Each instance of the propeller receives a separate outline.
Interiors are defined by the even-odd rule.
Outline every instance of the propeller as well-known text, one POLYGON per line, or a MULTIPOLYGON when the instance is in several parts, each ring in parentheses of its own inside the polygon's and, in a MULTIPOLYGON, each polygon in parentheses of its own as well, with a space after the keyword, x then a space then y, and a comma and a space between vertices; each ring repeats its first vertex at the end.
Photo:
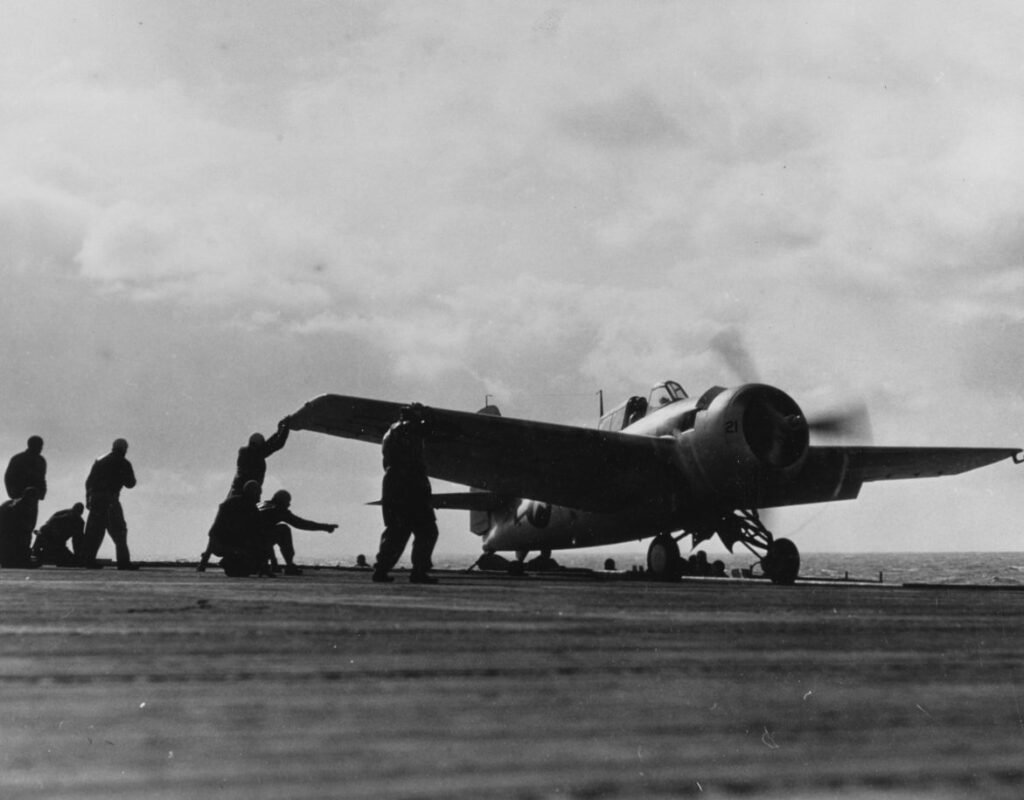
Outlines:
POLYGON ((762 461, 778 468, 786 468, 795 462, 805 451, 808 444, 808 425, 795 402, 777 388, 761 386, 746 391, 744 418, 744 434, 750 447, 762 461))
MULTIPOLYGON (((807 418, 808 431, 818 436, 854 440, 860 443, 870 443, 872 439, 872 430, 867 406, 863 402, 853 401, 807 418)), ((746 383, 760 382, 759 375, 755 362, 746 347, 741 332, 735 327, 728 327, 713 336, 709 344, 711 350, 718 355, 740 380, 746 383)))
MULTIPOLYGON (((867 407, 863 402, 853 401, 836 407, 829 411, 805 417, 790 410, 772 407, 765 409, 775 419, 766 456, 768 461, 783 466, 787 465, 786 450, 801 427, 806 425, 806 432, 818 437, 849 439, 866 445, 872 441, 872 432, 867 407)), ((760 383, 759 373, 754 360, 745 346, 742 335, 736 327, 729 327, 722 330, 710 339, 709 346, 737 376, 744 383, 760 383)), ((774 509, 762 509, 759 513, 755 511, 755 517, 765 531, 771 528, 776 513, 774 509)), ((732 545, 727 542, 728 533, 724 537, 720 531, 719 536, 732 553, 732 545)), ((697 537, 693 538, 693 548, 697 546, 697 537)), ((803 441, 805 447, 808 441, 805 433, 803 441)))
POLYGON ((872 431, 869 414, 866 405, 860 401, 816 416, 808 421, 808 427, 812 433, 832 437, 840 437, 866 443, 872 441, 872 431))
POLYGON ((755 363, 749 352, 746 348, 739 330, 730 326, 713 336, 709 343, 711 350, 721 357, 725 363, 737 376, 743 383, 755 383, 760 381, 755 363))

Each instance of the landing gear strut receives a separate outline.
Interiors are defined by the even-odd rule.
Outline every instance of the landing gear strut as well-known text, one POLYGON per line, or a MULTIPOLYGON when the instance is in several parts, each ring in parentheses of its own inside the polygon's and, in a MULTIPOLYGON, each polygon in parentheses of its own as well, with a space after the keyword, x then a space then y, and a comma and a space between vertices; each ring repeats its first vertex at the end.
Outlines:
POLYGON ((730 524, 724 528, 728 531, 724 537, 720 528, 719 535, 730 548, 732 543, 740 542, 758 558, 763 573, 773 584, 790 585, 794 583, 799 573, 800 565, 800 556, 797 547, 791 540, 783 538, 776 539, 764 525, 756 509, 747 511, 735 511, 732 517, 726 518, 730 524))
MULTIPOLYGON (((757 557, 763 576, 775 584, 790 585, 794 583, 800 571, 800 554, 795 544, 789 539, 775 538, 762 522, 756 509, 728 511, 720 517, 708 518, 698 529, 686 532, 681 535, 692 535, 696 545, 716 534, 731 552, 735 544, 741 543, 757 557)), ((647 556, 648 575, 656 580, 671 581, 678 580, 683 571, 682 560, 676 538, 664 532, 655 537, 650 543, 647 556)))

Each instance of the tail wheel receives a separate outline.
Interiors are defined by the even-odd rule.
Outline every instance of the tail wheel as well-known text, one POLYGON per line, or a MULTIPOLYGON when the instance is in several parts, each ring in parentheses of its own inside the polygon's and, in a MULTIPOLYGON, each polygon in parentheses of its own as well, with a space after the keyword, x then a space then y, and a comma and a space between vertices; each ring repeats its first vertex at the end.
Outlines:
POLYGON ((658 580, 671 581, 677 580, 681 573, 681 560, 678 545, 672 537, 667 535, 659 535, 652 540, 647 555, 648 574, 658 580))
POLYGON ((769 546, 761 564, 764 575, 770 579, 773 584, 789 585, 794 583, 798 575, 800 567, 800 556, 797 547, 791 540, 781 538, 773 541, 769 546))

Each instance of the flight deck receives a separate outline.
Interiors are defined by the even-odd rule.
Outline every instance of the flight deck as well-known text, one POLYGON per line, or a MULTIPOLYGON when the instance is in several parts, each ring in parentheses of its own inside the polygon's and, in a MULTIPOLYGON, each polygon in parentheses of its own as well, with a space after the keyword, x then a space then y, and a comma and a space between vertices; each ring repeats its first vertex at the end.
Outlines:
POLYGON ((1024 660, 1024 593, 825 582, 778 586, 759 581, 687 580, 672 584, 584 574, 517 576, 441 571, 439 586, 411 585, 399 570, 394 584, 373 584, 365 571, 317 568, 297 577, 231 580, 215 569, 148 565, 138 572, 67 570, 0 570, 0 701, 4 710, 0 794, 9 798, 280 798, 545 798, 812 797, 847 792, 850 796, 1017 797, 1021 783, 1021 664, 1024 660))

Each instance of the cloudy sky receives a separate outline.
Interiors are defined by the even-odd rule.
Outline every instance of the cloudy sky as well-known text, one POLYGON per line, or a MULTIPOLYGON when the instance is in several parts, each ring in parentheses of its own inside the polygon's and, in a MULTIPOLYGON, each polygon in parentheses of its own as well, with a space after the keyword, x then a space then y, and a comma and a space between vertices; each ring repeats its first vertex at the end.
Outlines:
MULTIPOLYGON (((0 34, 0 328, 2 360, 0 447, 13 455, 34 432, 46 439, 51 488, 43 516, 80 499, 87 469, 117 435, 128 438, 140 485, 123 498, 136 557, 195 557, 231 478, 237 447, 319 393, 334 392, 476 410, 490 394, 507 415, 592 425, 600 389, 610 403, 672 377, 693 393, 739 379, 708 344, 723 329, 741 334, 763 380, 785 388, 810 412, 855 396, 869 403, 876 444, 1024 446, 1024 12, 1014 3, 598 3, 174 2, 7 2, 0 34)), ((772 521, 806 550, 1024 550, 1024 474, 1007 462, 959 478, 866 487, 857 502, 790 510, 772 521)), ((291 488, 298 514, 343 525, 334 536, 300 533, 300 556, 342 560, 375 552, 380 453, 368 445, 301 432, 271 461, 266 489, 291 488)), ((440 551, 476 552, 462 513, 442 512, 440 551)))

